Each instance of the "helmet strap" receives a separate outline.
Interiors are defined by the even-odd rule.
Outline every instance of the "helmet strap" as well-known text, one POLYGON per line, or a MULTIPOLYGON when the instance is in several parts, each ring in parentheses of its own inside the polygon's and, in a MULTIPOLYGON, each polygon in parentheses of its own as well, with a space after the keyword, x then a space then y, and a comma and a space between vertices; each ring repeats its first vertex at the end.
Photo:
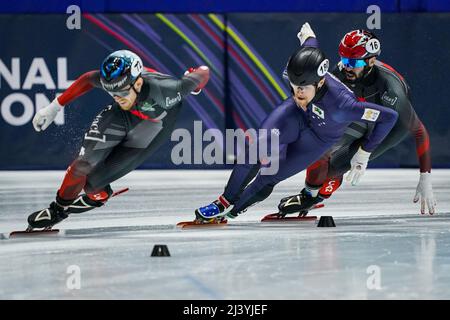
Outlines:
POLYGON ((371 71, 372 71, 373 67, 374 66, 370 66, 366 65, 365 67, 364 65, 363 74, 361 78, 362 79, 363 79, 367 76, 368 76, 371 71))
POLYGON ((134 86, 136 82, 140 77, 137 77, 133 83, 132 82, 131 87, 136 94, 137 95, 139 95, 139 93, 135 88, 135 86, 134 86))

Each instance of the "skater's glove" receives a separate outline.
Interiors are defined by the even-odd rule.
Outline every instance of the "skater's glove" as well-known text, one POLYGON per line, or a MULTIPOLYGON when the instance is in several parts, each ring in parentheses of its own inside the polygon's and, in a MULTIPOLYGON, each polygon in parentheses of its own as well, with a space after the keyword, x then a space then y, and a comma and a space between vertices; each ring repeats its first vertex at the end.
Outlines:
POLYGON ((297 37, 299 40, 301 45, 303 45, 306 40, 311 37, 316 38, 315 34, 311 28, 308 22, 304 23, 300 31, 298 32, 297 37))
POLYGON ((346 180, 350 182, 351 182, 352 185, 356 185, 364 174, 367 167, 370 156, 371 153, 365 151, 360 147, 351 160, 351 169, 349 174, 347 175, 346 180))
POLYGON ((421 199, 421 213, 424 214, 426 213, 426 206, 428 207, 428 211, 430 215, 434 214, 435 212, 436 201, 433 194, 431 178, 431 173, 427 172, 421 173, 420 174, 420 179, 416 189, 416 193, 413 202, 416 203, 421 199))
MULTIPOLYGON (((190 73, 194 72, 198 69, 196 68, 192 68, 193 67, 189 68, 189 69, 185 71, 184 75, 186 75, 190 73)), ((192 95, 197 95, 201 93, 202 89, 197 89, 191 92, 192 95)))
POLYGON ((58 112, 61 111, 63 106, 60 105, 56 97, 50 104, 42 109, 39 110, 35 115, 32 122, 33 124, 34 129, 38 132, 46 130, 49 125, 53 122, 58 112))

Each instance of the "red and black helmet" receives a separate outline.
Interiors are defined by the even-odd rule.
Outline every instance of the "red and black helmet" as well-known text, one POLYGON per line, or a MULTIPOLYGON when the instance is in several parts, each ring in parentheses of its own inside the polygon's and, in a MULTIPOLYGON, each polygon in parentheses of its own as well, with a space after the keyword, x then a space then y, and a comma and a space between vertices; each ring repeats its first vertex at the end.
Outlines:
POLYGON ((372 33, 368 31, 364 30, 354 30, 347 33, 340 42, 338 51, 340 56, 345 58, 352 59, 365 59, 379 55, 381 51, 381 46, 380 42, 376 36, 372 33))

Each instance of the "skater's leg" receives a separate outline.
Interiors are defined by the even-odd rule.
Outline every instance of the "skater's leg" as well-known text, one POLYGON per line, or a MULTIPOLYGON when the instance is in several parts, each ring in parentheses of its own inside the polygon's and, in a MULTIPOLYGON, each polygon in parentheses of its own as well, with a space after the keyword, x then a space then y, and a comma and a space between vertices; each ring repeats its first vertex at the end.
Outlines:
POLYGON ((262 164, 258 163, 256 164, 242 164, 236 165, 231 174, 224 191, 223 196, 230 204, 234 204, 238 199, 240 195, 245 188, 251 180, 255 178, 262 164))
POLYGON ((162 124, 146 121, 142 121, 137 118, 133 117, 127 121, 132 129, 128 133, 121 144, 117 145, 111 152, 106 159, 99 164, 95 168, 87 177, 84 189, 86 193, 78 197, 69 208, 70 213, 81 213, 103 206, 113 193, 110 184, 137 167, 167 139, 169 130, 160 130, 162 124))
POLYGON ((247 209, 250 206, 267 198, 271 193, 275 185, 284 180, 304 170, 308 165, 321 157, 329 145, 319 140, 311 130, 304 129, 297 141, 289 145, 286 153, 286 157, 280 159, 279 170, 275 175, 264 175, 258 174, 255 179, 242 193, 239 199, 235 204, 233 208, 227 216, 235 216, 247 209))
POLYGON ((83 189, 85 187, 88 175, 93 171, 95 167, 102 163, 113 150, 115 146, 121 143, 126 134, 126 126, 122 110, 109 106, 97 115, 91 126, 85 134, 81 149, 79 155, 72 163, 67 170, 62 183, 57 193, 57 200, 68 202, 74 200, 83 189))
MULTIPOLYGON (((217 217, 224 214, 226 210, 236 202, 237 202, 240 196, 251 180, 253 180, 262 166, 261 161, 265 162, 269 161, 266 159, 258 159, 257 163, 251 164, 250 157, 250 144, 249 140, 246 140, 244 151, 244 164, 238 164, 234 167, 226 186, 223 194, 210 204, 199 208, 195 210, 195 214, 198 219, 203 220, 217 217)), ((287 145, 281 145, 279 148, 278 159, 272 159, 273 162, 278 162, 286 157, 287 149, 287 145)), ((260 136, 259 138, 258 146, 265 145, 269 145, 270 141, 267 136, 260 136)), ((268 166, 269 162, 265 164, 268 166)))
POLYGON ((161 123, 157 123, 148 121, 140 121, 128 134, 124 141, 113 150, 107 158, 88 175, 85 187, 85 191, 89 194, 94 194, 103 190, 106 186, 127 174, 135 169, 140 165, 164 143, 170 137, 171 131, 163 128, 161 123))
POLYGON ((28 218, 28 222, 31 228, 43 228, 50 227, 66 218, 70 212, 69 207, 77 198, 78 193, 85 187, 88 174, 101 162, 107 157, 115 146, 119 144, 125 135, 125 127, 120 109, 109 106, 97 115, 88 131, 86 132, 80 152, 77 158, 69 167, 63 180, 63 182, 57 193, 55 201, 51 203, 48 208, 32 213, 28 218))
POLYGON ((286 197, 281 200, 279 206, 280 210, 283 210, 284 204, 288 202, 291 205, 287 213, 300 212, 306 214, 309 209, 318 203, 330 197, 332 193, 336 191, 340 186, 343 179, 343 175, 350 167, 350 161, 365 137, 371 132, 372 128, 369 124, 355 122, 349 126, 340 141, 336 144, 320 159, 308 167, 304 189, 297 195, 286 197))
MULTIPOLYGON (((343 146, 335 151, 330 158, 330 162, 328 176, 327 180, 323 184, 319 192, 320 196, 325 199, 330 197, 340 186, 342 183, 344 174, 351 168, 350 161, 362 143, 364 138, 356 139, 356 138, 352 141, 348 135, 343 137, 346 142, 343 146)), ((378 157, 401 142, 407 135, 408 131, 401 127, 395 127, 371 155, 370 160, 376 159, 378 157)), ((365 136, 371 131, 369 129, 365 136)))

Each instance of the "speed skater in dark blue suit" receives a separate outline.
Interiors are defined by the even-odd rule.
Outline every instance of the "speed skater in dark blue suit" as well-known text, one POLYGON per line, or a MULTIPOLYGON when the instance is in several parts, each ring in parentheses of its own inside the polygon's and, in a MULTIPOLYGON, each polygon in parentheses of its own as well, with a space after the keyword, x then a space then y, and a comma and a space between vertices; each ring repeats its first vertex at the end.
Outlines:
POLYGON ((249 162, 235 165, 223 194, 210 204, 195 210, 197 220, 205 222, 217 221, 225 217, 234 218, 243 212, 250 206, 267 198, 276 184, 302 171, 318 159, 339 140, 350 123, 356 121, 373 123, 375 127, 351 160, 352 167, 350 174, 355 184, 364 173, 371 153, 382 141, 394 126, 398 116, 397 111, 372 103, 359 101, 351 91, 339 80, 328 72, 329 61, 318 47, 316 38, 310 38, 289 58, 287 69, 292 95, 273 110, 259 127, 267 134, 259 134, 255 143, 271 143, 275 134, 278 139, 278 158, 270 159, 272 165, 277 162, 278 171, 272 174, 263 174, 263 169, 268 165, 262 158, 253 165, 249 162))

